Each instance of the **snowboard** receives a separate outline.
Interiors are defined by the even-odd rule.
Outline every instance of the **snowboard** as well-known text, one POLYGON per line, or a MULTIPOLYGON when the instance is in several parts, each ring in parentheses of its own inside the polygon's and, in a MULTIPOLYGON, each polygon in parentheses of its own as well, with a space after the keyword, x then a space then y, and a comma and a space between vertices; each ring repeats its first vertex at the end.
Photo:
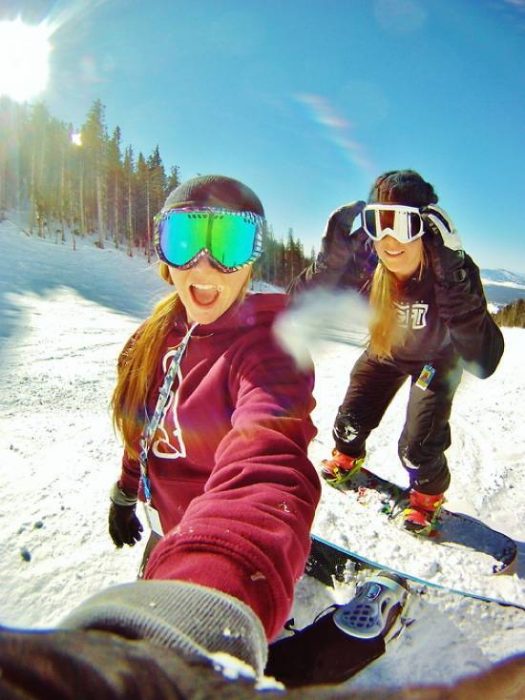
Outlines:
MULTIPOLYGON (((436 528, 429 536, 422 536, 405 531, 407 537, 417 537, 435 543, 489 556, 482 559, 488 570, 479 572, 496 574, 513 573, 517 557, 517 543, 506 535, 493 529, 484 523, 468 515, 442 508, 437 521, 436 528)), ((340 484, 332 484, 325 480, 326 484, 338 490, 368 510, 379 512, 393 521, 399 528, 404 530, 401 523, 403 510, 408 506, 408 490, 376 474, 368 469, 363 468, 349 480, 340 484)))
POLYGON ((331 542, 317 535, 311 534, 311 548, 305 569, 305 574, 315 579, 326 586, 333 587, 340 583, 346 583, 350 579, 379 572, 389 572, 405 580, 413 592, 417 587, 422 591, 426 587, 488 603, 492 603, 525 611, 525 606, 498 597, 485 595, 474 592, 451 587, 400 571, 386 564, 377 562, 347 548, 331 542))
POLYGON ((435 582, 405 574, 385 564, 377 562, 314 534, 311 537, 311 550, 305 569, 305 576, 327 587, 343 590, 351 583, 353 588, 357 582, 356 595, 345 604, 332 605, 317 615, 312 611, 312 623, 298 630, 294 628, 292 619, 285 627, 290 634, 271 643, 265 674, 281 681, 288 689, 317 684, 340 684, 352 677, 384 654, 391 643, 402 643, 402 632, 413 624, 440 600, 439 595, 470 598, 473 604, 495 604, 525 612, 525 607, 499 598, 447 587, 435 582), (384 575, 389 576, 401 584, 406 591, 406 597, 401 603, 399 598, 390 602, 392 611, 399 602, 396 621, 387 634, 366 634, 370 628, 370 617, 367 613, 368 596, 360 593, 359 585, 372 583, 384 575), (350 619, 350 633, 338 621, 350 619), (437 589, 433 595, 439 598, 431 598, 430 589, 437 589))

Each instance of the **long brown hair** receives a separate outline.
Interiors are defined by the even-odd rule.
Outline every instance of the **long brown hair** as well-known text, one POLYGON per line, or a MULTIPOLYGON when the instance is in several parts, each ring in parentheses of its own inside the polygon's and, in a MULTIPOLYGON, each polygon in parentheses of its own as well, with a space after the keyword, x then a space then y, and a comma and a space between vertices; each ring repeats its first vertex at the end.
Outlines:
MULTIPOLYGON (((113 425, 123 439, 126 452, 131 458, 138 459, 138 445, 144 423, 144 410, 152 376, 154 376, 164 350, 164 342, 172 325, 174 318, 183 308, 177 293, 173 292, 156 305, 150 317, 146 320, 127 344, 119 357, 117 379, 111 400, 113 425)), ((163 280, 167 266, 161 262, 159 272, 163 280)))
MULTIPOLYGON (((371 352, 380 359, 391 359, 393 347, 403 343, 407 329, 400 324, 399 314, 396 305, 400 297, 400 284, 395 275, 391 272, 379 261, 373 276, 370 297, 370 301, 372 309, 372 316, 369 326, 369 345, 371 352)), ((420 279, 427 263, 424 246, 421 247, 421 260, 418 274, 420 279)))
MULTIPOLYGON (((151 315, 140 327, 124 348, 119 358, 117 381, 111 400, 112 419, 115 429, 122 437, 127 455, 134 459, 138 458, 139 442, 144 425, 144 412, 152 377, 154 377, 165 350, 165 342, 175 319, 184 309, 177 292, 172 292, 155 306, 151 315)), ((161 262, 159 266, 159 274, 163 280, 172 285, 168 265, 161 262)), ((251 278, 252 266, 238 298, 243 299, 246 294, 251 278)))

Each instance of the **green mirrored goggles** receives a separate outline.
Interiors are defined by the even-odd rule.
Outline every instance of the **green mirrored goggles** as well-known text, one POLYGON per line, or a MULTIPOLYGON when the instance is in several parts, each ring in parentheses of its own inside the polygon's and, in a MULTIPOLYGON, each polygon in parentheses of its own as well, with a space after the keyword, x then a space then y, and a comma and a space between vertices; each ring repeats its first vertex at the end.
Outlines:
POLYGON ((213 265, 224 272, 232 272, 254 261, 262 251, 262 235, 265 221, 264 217, 248 212, 233 212, 228 210, 212 208, 192 209, 181 208, 164 211, 155 217, 155 247, 159 258, 171 266, 180 269, 187 269, 196 264, 201 257, 207 255, 213 265))

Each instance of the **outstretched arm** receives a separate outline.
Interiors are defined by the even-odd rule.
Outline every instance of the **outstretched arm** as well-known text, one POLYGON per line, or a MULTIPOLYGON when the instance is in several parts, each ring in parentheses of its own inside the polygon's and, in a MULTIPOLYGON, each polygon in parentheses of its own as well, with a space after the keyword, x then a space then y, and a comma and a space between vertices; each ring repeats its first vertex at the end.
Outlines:
POLYGON ((297 371, 292 359, 280 349, 267 330, 261 330, 243 350, 231 355, 229 391, 235 407, 231 419, 232 428, 220 443, 215 453, 214 464, 203 494, 193 499, 176 528, 166 534, 151 556, 145 574, 147 579, 187 580, 217 589, 242 601, 255 611, 270 639, 279 632, 289 613, 297 580, 302 575, 310 546, 309 532, 320 494, 319 478, 307 455, 308 444, 316 432, 308 415, 313 407, 312 391, 313 375, 297 371))
MULTIPOLYGON (((52 697, 67 700, 91 700, 98 697, 107 700, 128 700, 133 697, 145 700, 159 700, 217 698, 266 700, 329 700, 335 698, 354 700, 376 700, 387 697, 391 700, 496 700, 521 700, 525 695, 525 655, 520 654, 501 661, 485 671, 448 684, 419 686, 411 685, 396 689, 385 687, 358 689, 327 685, 295 688, 287 691, 267 688, 263 693, 255 685, 255 679, 239 672, 235 677, 227 676, 214 649, 202 643, 202 638, 189 638, 190 644, 197 641, 204 655, 191 655, 180 648, 188 643, 187 630, 181 629, 174 613, 177 606, 173 604, 177 584, 173 582, 174 591, 164 591, 164 601, 156 600, 172 611, 164 617, 155 614, 147 588, 142 588, 144 625, 141 629, 132 624, 122 625, 121 618, 138 607, 124 592, 119 603, 98 598, 99 612, 106 611, 105 631, 101 631, 96 620, 89 621, 89 600, 84 628, 44 632, 7 630, 0 628, 0 696, 6 700, 47 700, 52 697), (154 637, 156 631, 160 633, 159 621, 165 635, 154 637)), ((247 627, 239 641, 255 647, 258 632, 247 627)), ((196 627, 202 632, 207 623, 197 621, 196 627)), ((239 653, 225 647, 231 656, 239 653)), ((236 658, 246 659, 245 651, 236 658)))

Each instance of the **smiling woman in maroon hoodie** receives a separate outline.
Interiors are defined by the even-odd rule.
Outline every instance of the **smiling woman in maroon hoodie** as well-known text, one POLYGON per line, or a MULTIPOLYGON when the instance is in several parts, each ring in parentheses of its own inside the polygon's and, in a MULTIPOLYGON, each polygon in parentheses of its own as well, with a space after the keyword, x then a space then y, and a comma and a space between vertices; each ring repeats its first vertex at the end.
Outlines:
POLYGON ((134 511, 137 498, 144 501, 155 547, 144 568, 143 578, 189 581, 221 591, 247 604, 262 622, 268 639, 280 630, 290 610, 295 583, 303 571, 310 545, 309 531, 320 493, 318 477, 307 457, 307 446, 316 432, 311 421, 313 376, 297 369, 292 358, 277 345, 272 332, 273 322, 286 303, 284 294, 247 294, 253 262, 260 253, 264 218, 263 206, 252 190, 236 180, 221 176, 200 176, 181 185, 171 193, 156 220, 156 243, 162 278, 176 290, 161 302, 125 346, 119 361, 118 379, 112 402, 115 424, 125 442, 121 474, 111 493, 110 535, 117 546, 132 545, 141 537, 142 526, 134 511))

